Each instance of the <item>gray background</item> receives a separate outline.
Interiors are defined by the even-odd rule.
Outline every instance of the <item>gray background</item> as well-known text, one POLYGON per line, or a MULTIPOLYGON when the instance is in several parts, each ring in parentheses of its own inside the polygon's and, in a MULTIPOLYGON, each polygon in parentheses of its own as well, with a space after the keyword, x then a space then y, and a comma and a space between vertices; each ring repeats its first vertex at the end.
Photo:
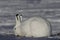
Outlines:
POLYGON ((48 20, 51 24, 52 30, 52 32, 53 34, 58 33, 60 32, 60 0, 0 0, 0 34, 12 34, 13 32, 13 28, 15 24, 15 15, 20 12, 21 12, 23 16, 23 20, 25 20, 30 17, 35 16, 41 16, 48 20))

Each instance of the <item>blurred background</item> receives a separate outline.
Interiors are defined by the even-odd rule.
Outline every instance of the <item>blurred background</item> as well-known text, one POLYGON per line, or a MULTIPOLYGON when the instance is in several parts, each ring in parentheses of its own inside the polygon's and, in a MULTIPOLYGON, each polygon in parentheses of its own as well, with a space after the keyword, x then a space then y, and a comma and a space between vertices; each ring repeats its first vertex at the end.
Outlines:
POLYGON ((53 34, 58 33, 60 32, 60 0, 0 0, 0 34, 13 34, 13 28, 15 25, 15 15, 20 12, 20 14, 21 12, 23 16, 23 20, 25 20, 30 17, 35 16, 41 16, 48 20, 51 24, 52 30, 52 32, 53 34))

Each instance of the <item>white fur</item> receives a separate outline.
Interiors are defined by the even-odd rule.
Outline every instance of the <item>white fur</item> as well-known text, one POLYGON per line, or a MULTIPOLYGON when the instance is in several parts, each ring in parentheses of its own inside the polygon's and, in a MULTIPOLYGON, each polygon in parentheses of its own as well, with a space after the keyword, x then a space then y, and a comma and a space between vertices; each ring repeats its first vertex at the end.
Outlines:
POLYGON ((31 36, 36 37, 45 37, 50 36, 51 30, 50 31, 50 26, 47 21, 40 17, 39 18, 37 17, 33 17, 29 19, 24 22, 22 28, 23 26, 24 33, 25 31, 25 36, 28 37, 33 37, 31 36))
POLYGON ((17 30, 13 31, 15 32, 15 35, 24 36, 29 37, 33 37, 31 36, 36 37, 46 37, 50 36, 51 30, 49 22, 44 19, 40 17, 33 17, 27 20, 22 23, 17 21, 18 22, 15 27, 17 30), (19 25, 18 26, 18 24, 19 24, 19 25))

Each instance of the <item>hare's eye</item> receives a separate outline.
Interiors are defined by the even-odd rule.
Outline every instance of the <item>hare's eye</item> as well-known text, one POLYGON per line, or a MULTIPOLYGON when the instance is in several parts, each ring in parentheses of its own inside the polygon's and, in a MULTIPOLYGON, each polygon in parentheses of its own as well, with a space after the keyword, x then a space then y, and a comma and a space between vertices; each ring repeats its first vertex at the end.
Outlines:
POLYGON ((16 31, 16 28, 15 29, 16 31))

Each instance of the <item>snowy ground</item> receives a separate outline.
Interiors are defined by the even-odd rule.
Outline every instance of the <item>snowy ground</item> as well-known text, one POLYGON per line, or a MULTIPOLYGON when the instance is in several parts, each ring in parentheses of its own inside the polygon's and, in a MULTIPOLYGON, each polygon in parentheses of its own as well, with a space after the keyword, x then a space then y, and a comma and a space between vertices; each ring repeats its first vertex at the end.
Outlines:
POLYGON ((60 39, 56 38, 49 38, 43 37, 39 38, 27 37, 17 37, 13 35, 0 35, 0 40, 60 40, 60 39))

